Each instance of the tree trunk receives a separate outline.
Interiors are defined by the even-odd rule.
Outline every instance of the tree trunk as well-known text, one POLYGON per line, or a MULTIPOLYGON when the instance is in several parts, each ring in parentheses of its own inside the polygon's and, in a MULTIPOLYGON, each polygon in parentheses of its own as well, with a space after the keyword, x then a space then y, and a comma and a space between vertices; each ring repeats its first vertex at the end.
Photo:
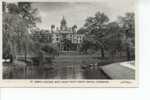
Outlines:
POLYGON ((27 61, 27 49, 24 43, 24 59, 26 63, 27 61))
POLYGON ((101 48, 101 57, 104 58, 105 56, 104 52, 104 48, 101 48))
POLYGON ((25 62, 27 62, 27 53, 25 49, 25 62))
POLYGON ((12 55, 10 55, 10 63, 14 62, 12 61, 14 60, 12 55))
POLYGON ((127 56, 127 60, 130 61, 131 56, 130 51, 130 49, 127 45, 126 52, 127 56))

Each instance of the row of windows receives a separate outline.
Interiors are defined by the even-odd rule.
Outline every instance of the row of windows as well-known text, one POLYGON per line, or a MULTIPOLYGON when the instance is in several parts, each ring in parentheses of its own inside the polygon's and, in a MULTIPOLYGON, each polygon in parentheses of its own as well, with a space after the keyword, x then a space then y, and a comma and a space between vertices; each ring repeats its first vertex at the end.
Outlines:
POLYGON ((82 40, 75 40, 72 42, 81 43, 82 40))
MULTIPOLYGON (((81 40, 82 36, 76 36, 77 38, 80 38, 81 40)), ((60 35, 56 35, 57 38, 60 37, 60 35)), ((73 35, 70 35, 71 38, 73 37, 73 35)), ((75 36, 74 36, 75 37, 75 36)))
MULTIPOLYGON (((81 36, 77 36, 77 38, 81 38, 81 36)), ((72 37, 72 35, 69 36, 72 37)))
MULTIPOLYGON (((75 37, 74 39, 78 40, 83 40, 81 38, 77 38, 77 39, 75 37)), ((56 37, 56 40, 59 40, 60 37, 56 37)), ((71 38, 67 38, 70 40, 72 40, 74 38, 69 37, 71 38)))
MULTIPOLYGON (((82 41, 81 39, 77 40, 79 39, 73 39, 69 38, 69 40, 71 40, 73 42, 78 42, 78 43, 82 41)), ((57 43, 59 40, 59 38, 56 38, 57 43)))

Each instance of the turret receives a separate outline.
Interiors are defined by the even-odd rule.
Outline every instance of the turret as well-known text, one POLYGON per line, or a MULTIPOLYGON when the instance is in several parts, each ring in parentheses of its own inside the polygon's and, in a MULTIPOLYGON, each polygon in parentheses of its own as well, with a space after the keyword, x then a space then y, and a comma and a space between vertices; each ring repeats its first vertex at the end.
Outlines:
POLYGON ((67 23, 64 17, 63 15, 63 17, 60 24, 60 29, 62 30, 66 30, 67 28, 67 23))
POLYGON ((77 31, 77 25, 73 25, 72 29, 73 33, 76 33, 77 31))
POLYGON ((51 27, 51 32, 54 33, 55 27, 56 26, 52 24, 51 27))

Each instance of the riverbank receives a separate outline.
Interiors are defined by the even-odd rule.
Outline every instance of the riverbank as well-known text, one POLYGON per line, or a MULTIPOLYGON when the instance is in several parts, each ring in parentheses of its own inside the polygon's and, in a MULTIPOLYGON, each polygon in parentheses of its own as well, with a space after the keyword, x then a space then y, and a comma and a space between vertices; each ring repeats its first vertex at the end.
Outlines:
POLYGON ((122 62, 124 63, 115 63, 119 61, 119 60, 123 60, 125 59, 120 59, 115 61, 107 58, 103 58, 103 59, 96 56, 84 55, 67 55, 63 56, 59 56, 55 57, 55 58, 51 64, 47 63, 48 64, 43 64, 38 66, 30 64, 26 64, 26 63, 20 61, 16 61, 13 63, 12 64, 10 63, 3 64, 3 78, 6 79, 134 79, 135 77, 135 70, 128 67, 124 67, 129 63, 122 62))

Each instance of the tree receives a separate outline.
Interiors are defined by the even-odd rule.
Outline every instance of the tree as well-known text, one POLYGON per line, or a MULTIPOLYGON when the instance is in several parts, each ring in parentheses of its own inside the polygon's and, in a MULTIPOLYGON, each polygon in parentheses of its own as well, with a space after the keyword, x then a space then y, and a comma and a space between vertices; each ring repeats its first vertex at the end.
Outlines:
POLYGON ((123 17, 119 17, 119 22, 121 23, 119 23, 122 30, 122 33, 125 33, 121 35, 123 36, 121 37, 125 37, 121 40, 123 40, 122 43, 123 44, 124 44, 126 49, 127 59, 128 60, 134 59, 135 53, 134 55, 135 50, 134 52, 135 46, 135 19, 134 21, 135 17, 134 19, 134 13, 125 13, 127 14, 123 17))
MULTIPOLYGON (((82 47, 81 45, 80 50, 81 51, 85 54, 89 53, 88 52, 88 50, 90 50, 97 51, 98 49, 98 45, 96 43, 92 42, 91 42, 90 38, 86 38, 88 37, 84 38, 82 44, 81 42, 82 47)), ((93 41, 93 40, 92 39, 92 41, 93 41)))
POLYGON ((108 23, 109 19, 104 13, 97 12, 94 17, 88 17, 86 20, 86 22, 84 26, 86 29, 87 30, 86 35, 87 40, 93 44, 95 44, 96 48, 99 48, 101 51, 101 56, 104 57, 105 57, 104 51, 105 47, 104 40, 105 40, 104 38, 106 31, 105 33, 106 29, 106 24, 108 23))
POLYGON ((113 57, 116 53, 117 54, 121 55, 122 44, 121 43, 122 40, 121 35, 121 31, 118 23, 114 21, 115 22, 111 22, 107 24, 107 28, 106 35, 104 38, 105 38, 105 45, 107 49, 110 53, 113 57))
POLYGON ((19 1, 18 6, 19 13, 25 21, 28 27, 30 28, 35 27, 37 22, 41 22, 40 16, 37 14, 39 14, 37 9, 33 8, 32 9, 32 4, 29 2, 20 2, 19 1))
POLYGON ((19 17, 19 16, 12 14, 7 13, 3 13, 3 51, 4 49, 3 55, 8 55, 4 53, 7 51, 9 55, 9 56, 13 56, 11 60, 12 62, 15 57, 17 52, 17 51, 22 43, 23 42, 22 40, 25 35, 24 33, 28 32, 27 31, 27 27, 26 29, 24 21, 19 17))
POLYGON ((34 50, 32 60, 34 64, 39 65, 43 65, 41 64, 47 63, 51 64, 52 62, 52 58, 53 60, 55 56, 58 55, 58 50, 57 46, 54 45, 49 43, 42 43, 38 41, 34 41, 36 42, 33 42, 33 44, 31 48, 33 52, 34 50))
POLYGON ((23 50, 24 52, 25 62, 26 60, 27 53, 30 48, 31 47, 29 47, 32 42, 30 36, 29 37, 29 33, 31 29, 31 28, 35 27, 36 22, 39 22, 40 20, 40 19, 37 15, 37 9, 33 9, 31 6, 31 3, 27 2, 20 2, 16 4, 12 3, 9 3, 7 4, 8 12, 5 12, 5 10, 3 10, 3 36, 6 38, 3 38, 3 41, 8 41, 3 44, 4 50, 8 51, 9 49, 10 55, 13 55, 13 60, 15 57, 17 52, 23 50), (5 49, 8 48, 8 50, 5 49))
POLYGON ((77 32, 77 34, 85 34, 87 31, 85 27, 81 27, 77 32))
POLYGON ((57 55, 58 51, 56 47, 50 44, 44 44, 41 49, 49 55, 53 56, 57 55))

